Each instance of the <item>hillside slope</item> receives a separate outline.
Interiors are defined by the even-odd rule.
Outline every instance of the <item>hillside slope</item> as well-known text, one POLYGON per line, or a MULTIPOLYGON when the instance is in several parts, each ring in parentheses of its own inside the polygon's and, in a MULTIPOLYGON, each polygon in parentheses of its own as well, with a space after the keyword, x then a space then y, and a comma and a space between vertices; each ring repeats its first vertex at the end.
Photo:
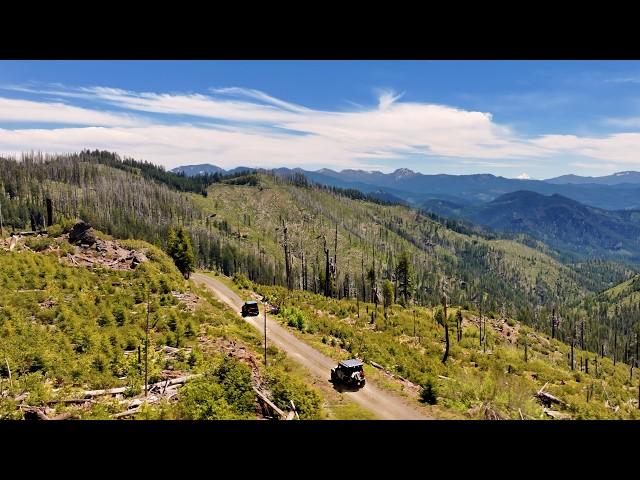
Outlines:
MULTIPOLYGON (((155 247, 140 241, 115 241, 98 233, 96 247, 85 248, 70 244, 66 235, 0 239, 0 418, 82 418, 247 419, 263 417, 253 387, 269 390, 275 403, 282 409, 289 409, 290 401, 295 399, 301 418, 323 418, 325 401, 317 390, 306 383, 304 374, 278 351, 271 352, 281 360, 265 371, 260 365, 261 337, 235 314, 203 292, 191 288, 166 255, 155 247), (148 382, 153 387, 146 398, 144 394, 147 308, 149 319, 148 382), (137 258, 137 263, 117 261, 123 251, 137 258), (109 257, 116 252, 115 262, 109 257), (116 389, 112 394, 103 389, 116 389)), ((338 407, 345 404, 331 398, 331 402, 338 407)), ((331 413, 340 415, 339 408, 331 408, 331 413)))
POLYGON ((463 206, 441 201, 431 201, 425 204, 425 208, 441 215, 464 219, 500 232, 523 233, 531 236, 576 259, 584 259, 596 257, 635 263, 640 262, 640 211, 608 211, 588 206, 557 194, 547 196, 528 191, 519 191, 503 195, 492 201, 479 205, 463 206))

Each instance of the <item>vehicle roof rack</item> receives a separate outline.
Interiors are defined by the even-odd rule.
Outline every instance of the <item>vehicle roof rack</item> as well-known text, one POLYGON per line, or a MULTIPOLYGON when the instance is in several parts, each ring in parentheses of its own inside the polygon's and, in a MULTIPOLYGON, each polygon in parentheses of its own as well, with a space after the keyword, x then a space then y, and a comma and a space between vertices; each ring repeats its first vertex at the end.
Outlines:
POLYGON ((341 361, 340 364, 341 365, 347 368, 352 368, 364 365, 362 361, 357 359, 351 359, 349 360, 341 361))

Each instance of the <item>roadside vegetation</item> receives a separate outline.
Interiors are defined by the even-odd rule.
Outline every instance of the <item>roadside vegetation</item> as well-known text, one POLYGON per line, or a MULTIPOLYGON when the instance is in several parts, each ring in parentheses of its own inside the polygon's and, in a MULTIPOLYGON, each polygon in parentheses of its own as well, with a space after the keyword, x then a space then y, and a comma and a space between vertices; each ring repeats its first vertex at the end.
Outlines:
POLYGON ((571 346, 535 331, 511 319, 490 311, 483 314, 483 339, 481 343, 479 312, 454 306, 447 309, 451 344, 447 362, 442 362, 445 345, 444 325, 436 320, 443 317, 441 308, 405 308, 398 304, 390 305, 385 315, 382 308, 370 303, 359 303, 352 300, 328 298, 308 292, 291 292, 281 287, 254 285, 255 290, 281 309, 277 318, 303 339, 337 361, 357 357, 368 363, 367 374, 381 381, 390 375, 370 366, 373 362, 395 377, 395 382, 387 381, 388 385, 432 406, 434 415, 443 414, 448 410, 468 418, 546 419, 551 418, 596 419, 640 419, 640 411, 637 404, 640 375, 628 365, 618 362, 614 367, 613 360, 573 347, 573 369, 571 369, 571 346), (541 390, 562 401, 544 405, 548 398, 535 396, 541 390), (462 315, 460 342, 458 341, 456 314, 462 315), (399 386, 398 381, 407 380, 417 388, 399 386))

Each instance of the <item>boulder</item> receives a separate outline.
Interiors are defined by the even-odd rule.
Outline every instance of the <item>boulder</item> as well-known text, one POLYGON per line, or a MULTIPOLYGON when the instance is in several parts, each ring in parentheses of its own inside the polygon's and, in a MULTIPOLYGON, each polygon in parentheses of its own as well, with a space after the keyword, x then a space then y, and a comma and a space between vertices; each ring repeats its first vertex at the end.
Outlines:
POLYGON ((148 260, 144 253, 140 252, 134 252, 132 256, 131 268, 134 269, 141 263, 142 263, 148 260))
POLYGON ((83 221, 78 221, 73 227, 69 233, 69 242, 73 244, 80 245, 85 245, 90 246, 96 243, 96 236, 94 231, 90 224, 83 221))

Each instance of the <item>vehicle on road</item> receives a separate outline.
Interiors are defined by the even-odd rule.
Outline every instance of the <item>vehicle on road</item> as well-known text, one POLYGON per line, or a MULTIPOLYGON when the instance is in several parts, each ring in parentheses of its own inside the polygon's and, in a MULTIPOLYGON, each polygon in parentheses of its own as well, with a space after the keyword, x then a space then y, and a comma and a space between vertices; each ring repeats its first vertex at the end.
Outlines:
POLYGON ((341 361, 337 366, 331 369, 331 382, 335 384, 338 383, 351 387, 362 388, 365 384, 365 376, 363 368, 363 361, 356 359, 351 359, 349 360, 341 361))
POLYGON ((242 307, 241 313, 243 317, 250 316, 258 316, 259 314, 259 310, 258 303, 255 301, 245 301, 242 307))

